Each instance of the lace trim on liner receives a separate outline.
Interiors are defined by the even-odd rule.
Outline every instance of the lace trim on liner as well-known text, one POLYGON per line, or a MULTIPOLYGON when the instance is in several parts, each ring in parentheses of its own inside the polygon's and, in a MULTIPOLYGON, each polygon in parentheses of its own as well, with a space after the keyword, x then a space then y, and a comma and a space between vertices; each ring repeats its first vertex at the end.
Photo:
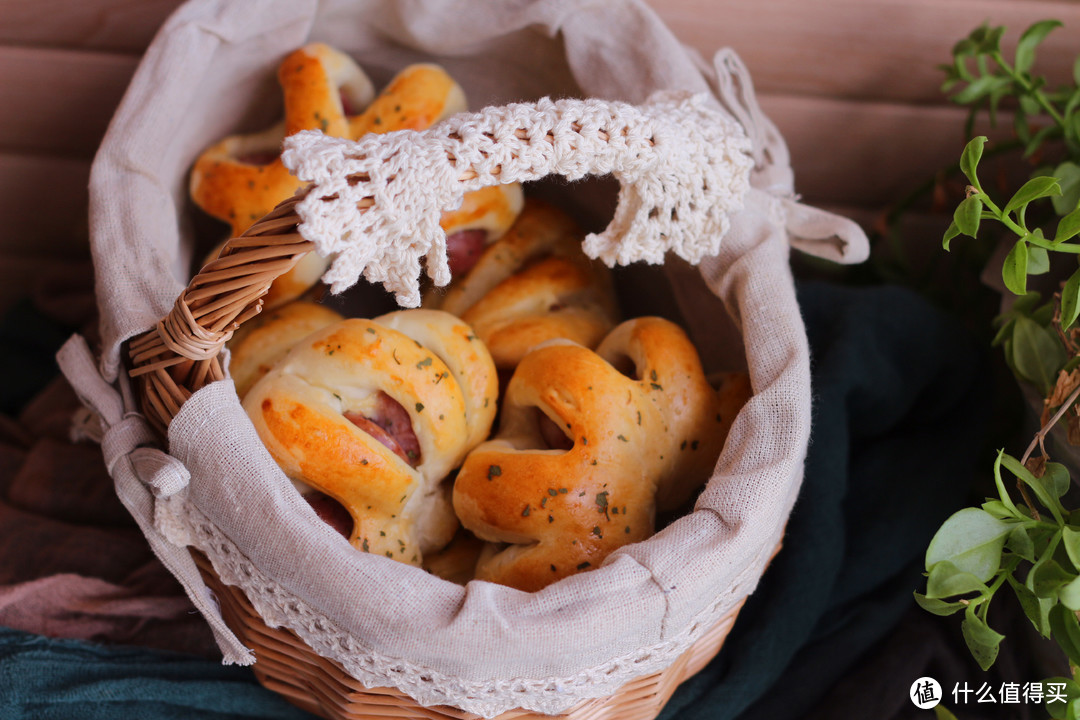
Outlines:
POLYGON ((686 627, 670 639, 568 677, 526 678, 482 682, 463 680, 399 658, 379 654, 360 644, 354 637, 266 576, 199 510, 186 499, 186 492, 157 503, 156 524, 173 543, 194 546, 208 556, 221 580, 241 589, 268 626, 290 628, 321 656, 338 661, 349 675, 369 688, 391 687, 404 693, 423 706, 448 705, 488 718, 516 708, 547 714, 561 714, 585 699, 611 696, 624 684, 637 678, 664 670, 748 595, 756 585, 768 555, 759 556, 745 566, 731 587, 703 610, 686 627))

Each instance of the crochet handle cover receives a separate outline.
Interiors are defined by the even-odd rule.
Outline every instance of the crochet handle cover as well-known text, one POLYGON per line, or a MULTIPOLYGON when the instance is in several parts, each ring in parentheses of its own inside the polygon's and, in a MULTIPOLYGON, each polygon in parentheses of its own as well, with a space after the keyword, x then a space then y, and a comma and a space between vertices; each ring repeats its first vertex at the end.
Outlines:
POLYGON ((312 130, 287 137, 282 158, 289 171, 312 186, 294 208, 301 221, 297 229, 322 255, 335 257, 323 279, 338 293, 356 282, 361 275, 395 293, 400 305, 417 307, 422 258, 436 286, 450 282, 444 233, 439 224, 441 212, 458 206, 465 193, 482 187, 559 175, 573 181, 588 175, 613 175, 621 184, 615 216, 603 232, 586 237, 584 251, 611 266, 640 260, 659 264, 669 249, 693 264, 718 252, 720 240, 749 188, 750 143, 740 126, 709 104, 707 96, 680 92, 657 93, 640 107, 614 101, 569 99, 509 105, 454 116, 427 130, 368 135, 356 141, 328 137, 312 130))

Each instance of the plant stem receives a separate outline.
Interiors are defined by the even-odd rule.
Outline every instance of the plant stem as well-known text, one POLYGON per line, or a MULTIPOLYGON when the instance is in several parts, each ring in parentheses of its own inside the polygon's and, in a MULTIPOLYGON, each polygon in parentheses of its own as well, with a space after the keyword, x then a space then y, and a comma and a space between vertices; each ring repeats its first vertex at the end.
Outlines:
POLYGON ((1067 411, 1080 396, 1080 386, 1078 386, 1061 406, 1052 418, 1038 431, 1021 459, 1021 464, 1025 464, 1037 446, 1042 444, 1044 438, 1067 411))
POLYGON ((988 194, 979 188, 975 188, 979 192, 983 203, 993 214, 999 221, 1011 230, 1022 239, 1026 239, 1031 233, 1024 227, 1018 224, 1006 213, 991 200, 988 194))
POLYGON ((990 54, 993 59, 1006 73, 1017 84, 1028 94, 1034 98, 1042 108, 1060 128, 1064 129, 1064 119, 1043 93, 1033 87, 1022 75, 1017 73, 1014 68, 1006 62, 1000 52, 995 51, 990 54))

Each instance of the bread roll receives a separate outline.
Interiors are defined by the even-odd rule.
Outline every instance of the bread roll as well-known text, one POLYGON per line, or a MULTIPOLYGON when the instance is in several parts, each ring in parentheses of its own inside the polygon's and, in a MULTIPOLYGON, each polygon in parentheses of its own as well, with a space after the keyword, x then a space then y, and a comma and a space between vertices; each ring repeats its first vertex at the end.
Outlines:
POLYGON ((404 332, 370 320, 342 320, 306 337, 249 391, 243 403, 261 439, 287 476, 329 496, 344 506, 353 522, 348 540, 359 549, 419 566, 424 554, 446 545, 457 527, 447 486, 440 483, 468 451, 471 437, 488 434, 494 404, 472 396, 476 388, 489 388, 496 372, 481 343, 469 340, 473 333, 453 316, 429 312, 417 323, 391 318, 404 332), (439 352, 463 353, 467 343, 469 355, 465 364, 452 357, 448 366, 439 352), (410 332, 425 338, 438 348, 423 346, 410 332))
POLYGON ((320 130, 334 136, 345 137, 349 130, 346 107, 364 107, 370 103, 374 94, 371 82, 363 72, 348 56, 320 43, 313 43, 292 52, 279 64, 278 75, 284 98, 284 120, 270 129, 256 134, 229 136, 205 150, 196 161, 190 177, 190 193, 194 202, 207 213, 231 225, 231 236, 236 237, 301 187, 301 183, 288 172, 280 160, 281 142, 285 136, 303 130, 320 130))
POLYGON ((531 348, 549 339, 564 338, 588 347, 595 347, 616 322, 617 312, 610 274, 606 267, 587 258, 581 250, 582 232, 568 216, 546 203, 530 198, 515 222, 506 234, 485 249, 476 264, 464 278, 456 279, 445 293, 429 293, 427 304, 458 315, 475 330, 488 347, 498 368, 505 371, 512 370, 531 348))
POLYGON ((507 386, 498 435, 470 453, 455 480, 453 502, 462 524, 480 538, 499 545, 490 549, 477 564, 477 577, 531 592, 574 573, 596 568, 618 547, 645 539, 653 533, 658 493, 668 493, 672 504, 709 477, 723 442, 716 394, 706 381, 696 351, 680 327, 660 318, 641 318, 623 323, 601 344, 602 354, 564 340, 549 342, 526 354, 507 386))
POLYGON ((326 326, 343 319, 337 312, 316 303, 297 301, 258 315, 241 326, 229 343, 231 360, 229 367, 238 395, 242 399, 254 384, 260 379, 303 338, 326 326))
MULTIPOLYGON (((303 186, 280 161, 282 138, 302 130, 319 130, 331 136, 357 138, 368 133, 383 133, 406 129, 421 130, 450 115, 466 110, 465 97, 459 85, 437 64, 414 64, 401 71, 377 97, 371 83, 350 57, 322 43, 312 43, 288 55, 279 65, 278 76, 284 97, 285 117, 281 123, 258 134, 229 136, 204 151, 197 160, 190 176, 190 194, 195 203, 207 213, 231 225, 231 237, 236 237, 303 186)), ((520 211, 523 197, 519 183, 480 189, 466 195, 461 207, 443 214, 442 225, 448 236, 448 250, 459 271, 463 272, 484 244, 502 235, 520 211)), ((263 301, 268 309, 299 298, 323 276, 330 261, 310 252, 292 270, 276 279, 263 301)), ((224 241, 208 255, 207 261, 217 258, 224 241)))

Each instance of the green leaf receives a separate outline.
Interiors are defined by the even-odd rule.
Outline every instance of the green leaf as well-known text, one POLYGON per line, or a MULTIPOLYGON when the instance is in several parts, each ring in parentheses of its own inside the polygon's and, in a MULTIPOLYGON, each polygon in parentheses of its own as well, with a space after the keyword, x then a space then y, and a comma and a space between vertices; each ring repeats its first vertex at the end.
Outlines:
MULTIPOLYGON (((969 82, 974 79, 974 75, 970 71, 967 66, 966 59, 971 56, 964 54, 954 54, 954 59, 953 66, 955 77, 960 81, 969 82)), ((954 45, 954 50, 956 49, 954 45)))
POLYGON ((1017 317, 1011 344, 1011 359, 1016 372, 1023 378, 1034 384, 1041 393, 1048 395, 1056 380, 1057 373, 1067 360, 1067 355, 1053 331, 1041 326, 1031 319, 1024 317, 1017 317))
POLYGON ((1049 330, 1054 314, 1054 305, 1052 301, 1035 309, 1030 315, 1030 319, 1035 322, 1038 326, 1049 330))
POLYGON ((1031 137, 1030 126, 1027 119, 1027 115, 1022 112, 1016 112, 1014 116, 1013 126, 1018 139, 1025 144, 1029 141, 1031 137))
POLYGON ((958 720, 955 714, 951 712, 948 708, 940 704, 933 708, 935 715, 935 720, 958 720))
POLYGON ((1049 612, 1049 619, 1051 631, 1054 639, 1068 657, 1073 664, 1080 664, 1080 625, 1075 614, 1062 605, 1058 604, 1051 608, 1049 612))
POLYGON ((1011 318, 1003 324, 996 334, 991 343, 992 348, 1000 345, 1010 338, 1015 328, 1015 318, 1011 318))
POLYGON ((978 50, 982 53, 987 54, 996 52, 1001 53, 1001 39, 1004 34, 1006 28, 1003 26, 999 26, 988 29, 979 44, 978 50))
POLYGON ((1074 577, 1072 581, 1059 589, 1059 598, 1061 603, 1074 612, 1080 610, 1080 577, 1074 577))
POLYGON ((1063 522, 1064 510, 1057 494, 1056 482, 1053 477, 1048 478, 1045 474, 1041 477, 1036 477, 1016 459, 1006 453, 1002 458, 1002 464, 1019 479, 1033 489, 1040 502, 1051 512, 1059 523, 1063 522))
POLYGON ((1073 69, 1073 81, 1075 85, 1080 86, 1080 56, 1078 56, 1074 62, 1073 69))
POLYGON ((1059 20, 1044 20, 1034 24, 1024 31, 1017 44, 1014 66, 1018 73, 1027 73, 1034 63, 1036 47, 1041 44, 1047 35, 1056 28, 1063 26, 1059 20))
POLYGON ((1032 244, 1028 249, 1028 267, 1027 269, 1028 275, 1040 275, 1049 271, 1050 267, 1049 255, 1046 249, 1032 244))
POLYGON ((1062 289, 1061 302, 1061 324, 1062 330, 1067 330, 1074 322, 1080 312, 1080 268, 1077 268, 1067 280, 1062 289))
POLYGON ((1074 693, 1070 691, 1070 685, 1076 687, 1075 683, 1071 678, 1061 677, 1051 677, 1039 683, 1044 700, 1052 695, 1063 695, 1066 699, 1062 700, 1056 699, 1052 701, 1046 700, 1045 707, 1050 717, 1056 720, 1067 720, 1070 716, 1071 709, 1068 705, 1068 700, 1074 693), (1065 692, 1060 694, 1050 689, 1051 684, 1065 686, 1065 692))
POLYGON ((1016 295, 1026 294, 1027 284, 1028 246, 1024 239, 1019 239, 1007 255, 1002 267, 1002 278, 1007 288, 1016 295))
POLYGON ((1065 137, 1075 142, 1080 135, 1080 114, 1074 113, 1064 127, 1064 133, 1065 137))
POLYGON ((1054 238, 1054 242, 1058 243, 1066 241, 1076 236, 1080 231, 1080 207, 1065 215, 1058 224, 1054 238))
POLYGON ((1007 214, 1025 206, 1036 199, 1061 195, 1061 188, 1057 177, 1041 176, 1028 180, 1012 197, 1005 206, 1004 211, 1007 214))
POLYGON ((946 560, 935 563, 929 573, 926 597, 932 599, 939 599, 968 594, 974 592, 985 593, 989 592, 987 586, 978 578, 970 573, 959 570, 953 563, 946 560))
MULTIPOLYGON (((1019 378, 1021 377, 1016 367, 1013 350, 1015 344, 1014 339, 1011 335, 1010 337, 1006 338, 1003 344, 1003 357, 1009 369, 1019 378)), ((1014 328, 1014 335, 1015 333, 1015 326, 1014 328)))
POLYGON ((1026 616, 1038 632, 1045 638, 1050 634, 1048 616, 1049 609, 1054 603, 1041 602, 1031 590, 1008 574, 1007 579, 1015 594, 1026 616))
POLYGON ((1036 98, 1031 95, 1023 94, 1018 97, 1021 112, 1028 116, 1033 115, 1038 115, 1042 109, 1036 98))
POLYGON ((1007 535, 1015 524, 998 519, 978 508, 964 508, 948 518, 932 539, 926 553, 926 568, 931 571, 938 562, 948 561, 960 571, 972 574, 981 582, 987 582, 1000 568, 1001 552, 1007 535))
POLYGON ((1013 519, 1021 519, 1015 511, 1015 506, 1012 510, 999 500, 988 500, 980 506, 982 510, 997 518, 1006 520, 1013 519))
POLYGON ((975 607, 970 605, 966 608, 964 620, 961 625, 962 634, 969 649, 979 666, 985 671, 992 666, 997 656, 1000 644, 1004 636, 991 629, 975 612, 975 607))
POLYGON ((972 237, 976 237, 980 222, 983 205, 981 198, 977 195, 973 195, 961 202, 954 212, 953 222, 961 233, 972 237))
POLYGON ((1076 87, 1070 89, 1071 93, 1064 107, 1063 114, 1066 118, 1076 111, 1077 108, 1080 108, 1080 88, 1074 88, 1076 87))
POLYGON ((961 40, 954 44, 951 52, 954 57, 973 56, 977 47, 977 41, 972 39, 975 37, 981 37, 981 35, 976 36, 980 29, 976 29, 968 37, 961 40))
POLYGON ((1062 194, 1051 198, 1056 214, 1063 216, 1076 209, 1080 203, 1080 166, 1068 160, 1054 168, 1052 174, 1058 178, 1062 194))
POLYGON ((1040 147, 1049 139, 1062 132, 1056 124, 1051 124, 1041 128, 1036 133, 1026 140, 1024 155, 1025 159, 1033 156, 1040 147))
POLYGON ((1076 578, 1076 574, 1071 574, 1066 571, 1054 560, 1045 559, 1033 567, 1031 573, 1033 577, 1029 579, 1028 583, 1037 598, 1057 599, 1062 588, 1076 578))
POLYGON ((914 598, 917 604, 923 609, 933 614, 940 616, 946 616, 951 615, 965 607, 963 603, 959 602, 948 602, 940 599, 930 598, 916 592, 914 598))
POLYGON ((971 139, 965 147, 962 153, 960 163, 960 168, 971 184, 977 188, 980 187, 977 178, 977 167, 982 157, 985 144, 987 140, 987 136, 978 136, 971 139))
POLYGON ((1054 494, 1058 498, 1062 498, 1071 487, 1071 480, 1069 470, 1064 464, 1050 462, 1045 465, 1043 476, 1043 481, 1046 485, 1054 494))
POLYGON ((1066 553, 1074 568, 1080 571, 1080 532, 1069 526, 1062 528, 1062 540, 1066 553))
POLYGON ((1036 291, 1031 291, 1016 299, 1012 306, 1012 311, 1020 314, 1029 315, 1037 308, 1041 299, 1041 294, 1036 291))
MULTIPOLYGON (((1004 451, 1000 450, 996 456, 993 468, 995 483, 997 489, 1002 503, 1006 508, 1010 510, 1012 515, 1018 517, 1020 516, 1020 512, 1008 494, 1001 476, 1001 468, 1002 460, 1005 455, 1004 451)), ((1008 351, 1008 346, 1011 341, 1007 341, 1006 348, 1008 351)), ((1006 352, 1007 358, 1010 354, 1006 352)))
POLYGON ((1011 80, 1007 78, 993 75, 984 75, 975 79, 951 98, 953 102, 963 105, 969 105, 989 95, 998 87, 1010 84, 1011 80))
POLYGON ((991 127, 996 128, 998 119, 998 110, 1001 100, 1011 96, 1011 87, 1006 85, 994 88, 988 96, 988 103, 987 105, 989 122, 991 127))
POLYGON ((1031 562, 1035 563, 1035 546, 1025 527, 1021 525, 1015 528, 1007 537, 1006 546, 1008 550, 1031 562))
POLYGON ((961 234, 961 233, 955 222, 951 222, 943 237, 943 241, 942 243, 944 251, 949 251, 951 240, 961 234))

